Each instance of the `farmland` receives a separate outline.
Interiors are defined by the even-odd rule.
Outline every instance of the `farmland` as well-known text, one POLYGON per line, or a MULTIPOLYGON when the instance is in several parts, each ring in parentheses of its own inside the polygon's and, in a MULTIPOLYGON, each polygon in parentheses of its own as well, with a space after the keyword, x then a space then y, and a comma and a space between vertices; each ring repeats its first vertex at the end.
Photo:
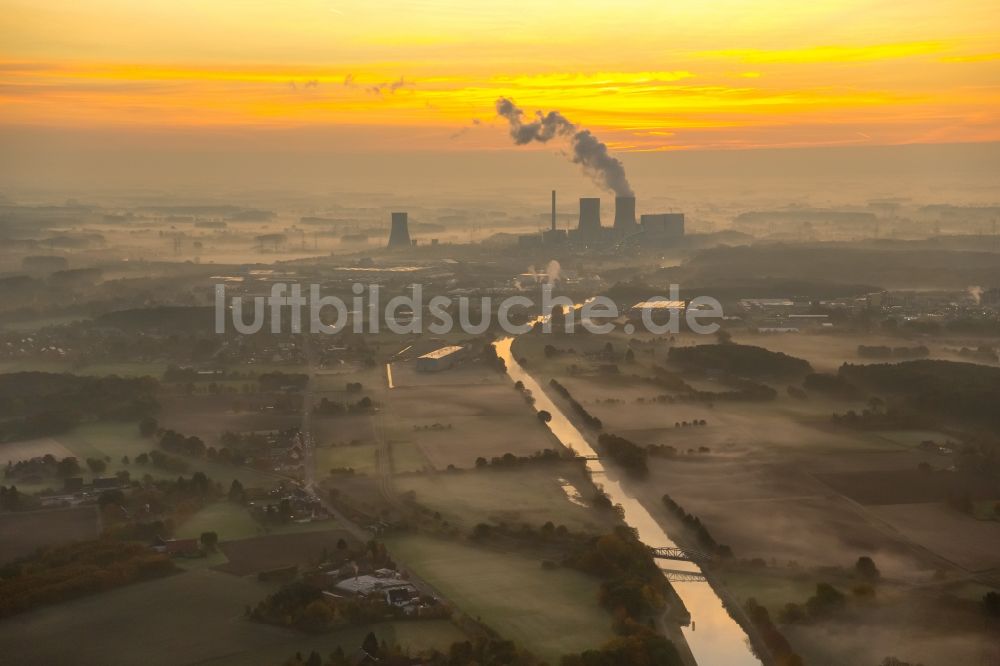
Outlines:
POLYGON ((340 644, 350 654, 369 630, 375 630, 380 637, 417 648, 430 647, 445 648, 463 635, 447 621, 379 624, 310 637, 291 630, 252 623, 243 617, 245 606, 255 603, 273 588, 269 586, 205 569, 201 569, 32 612, 0 624, 0 653, 6 663, 33 666, 70 663, 86 666, 130 666, 141 663, 153 666, 185 664, 268 666, 279 664, 297 651, 328 653, 340 644))
POLYGON ((26 555, 40 547, 87 539, 95 537, 98 531, 97 513, 95 507, 81 507, 79 508, 22 512, 7 512, 0 514, 0 565, 14 558, 26 555))
POLYGON ((513 553, 500 553, 425 537, 408 536, 391 538, 387 543, 394 558, 440 592, 464 613, 483 622, 504 636, 516 641, 552 663, 557 662, 561 655, 599 646, 611 638, 611 617, 597 605, 598 581, 571 570, 544 570, 537 559, 513 553))
POLYGON ((222 542, 219 547, 228 560, 225 564, 217 566, 218 570, 238 576, 246 576, 264 571, 296 565, 315 564, 319 562, 323 551, 336 552, 339 540, 349 543, 353 540, 347 532, 336 530, 311 530, 254 537, 239 540, 222 542))
POLYGON ((441 514, 446 520, 470 528, 480 522, 506 523, 510 525, 528 524, 537 528, 549 521, 557 525, 562 524, 573 531, 600 533, 609 529, 616 517, 570 501, 564 488, 571 487, 586 500, 593 493, 591 484, 578 465, 571 463, 539 464, 510 469, 480 470, 465 473, 403 476, 396 479, 395 485, 398 492, 412 491, 417 502, 441 514))

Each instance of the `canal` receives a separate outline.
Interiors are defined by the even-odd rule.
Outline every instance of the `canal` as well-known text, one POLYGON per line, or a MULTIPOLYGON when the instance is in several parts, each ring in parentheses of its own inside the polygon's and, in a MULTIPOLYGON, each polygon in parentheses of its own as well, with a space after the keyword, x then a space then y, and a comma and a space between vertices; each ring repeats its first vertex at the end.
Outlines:
MULTIPOLYGON (((673 586, 690 614, 692 622, 681 630, 699 666, 760 666, 761 662, 753 653, 747 636, 743 629, 728 613, 719 597, 708 582, 674 582, 673 586)), ((497 354, 506 364, 507 372, 513 381, 521 381, 535 399, 534 409, 547 411, 553 416, 547 425, 561 442, 579 455, 589 457, 598 455, 581 432, 549 397, 540 385, 513 357, 511 349, 514 338, 508 337, 495 342, 497 354)), ((641 541, 650 547, 672 547, 676 546, 649 512, 621 481, 617 474, 608 474, 600 460, 594 459, 586 463, 594 479, 614 503, 623 507, 625 522, 637 531, 641 541)), ((700 568, 694 562, 672 561, 661 568, 700 573, 700 568)))

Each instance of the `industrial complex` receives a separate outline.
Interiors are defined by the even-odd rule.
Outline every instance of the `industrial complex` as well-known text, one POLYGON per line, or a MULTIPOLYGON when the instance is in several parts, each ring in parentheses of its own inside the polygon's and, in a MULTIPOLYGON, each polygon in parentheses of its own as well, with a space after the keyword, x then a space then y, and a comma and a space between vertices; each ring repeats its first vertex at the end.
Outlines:
MULTIPOLYGON (((660 246, 676 245, 685 236, 685 217, 684 213, 668 212, 640 214, 637 220, 635 196, 616 196, 613 222, 611 226, 603 226, 601 216, 601 199, 597 197, 580 197, 578 223, 575 229, 561 229, 557 227, 556 190, 551 191, 551 220, 549 228, 537 233, 519 235, 516 240, 521 248, 545 246, 552 247, 569 243, 578 247, 611 246, 638 243, 660 246)), ((387 248, 394 249, 413 247, 417 241, 410 236, 407 212, 392 212, 387 248)))

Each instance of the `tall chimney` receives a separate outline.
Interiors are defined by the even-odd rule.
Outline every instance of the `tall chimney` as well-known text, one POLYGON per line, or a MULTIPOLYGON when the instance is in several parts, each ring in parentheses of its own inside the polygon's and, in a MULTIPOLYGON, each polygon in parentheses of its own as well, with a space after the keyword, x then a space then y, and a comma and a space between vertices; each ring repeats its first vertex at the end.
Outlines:
POLYGON ((600 212, 600 198, 580 198, 579 202, 580 206, 580 211, 578 231, 583 237, 594 237, 600 234, 601 227, 600 212))
POLYGON ((388 248, 409 247, 412 245, 408 229, 408 214, 405 212, 393 212, 391 215, 391 228, 388 244, 388 248))
POLYGON ((552 189, 551 196, 551 230, 554 231, 556 230, 556 191, 552 189))
POLYGON ((629 197, 619 196, 615 198, 615 208, 614 229, 618 232, 630 232, 634 230, 636 225, 635 211, 636 197, 629 197))

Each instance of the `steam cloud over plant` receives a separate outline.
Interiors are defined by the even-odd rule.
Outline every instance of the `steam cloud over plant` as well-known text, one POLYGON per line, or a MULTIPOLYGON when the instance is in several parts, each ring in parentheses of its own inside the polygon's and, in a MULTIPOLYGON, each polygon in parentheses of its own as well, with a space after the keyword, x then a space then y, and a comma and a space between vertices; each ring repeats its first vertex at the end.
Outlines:
POLYGON ((599 185, 614 192, 616 196, 635 196, 621 162, 609 154, 607 146, 587 129, 581 129, 556 110, 546 113, 536 112, 535 121, 525 122, 525 113, 509 99, 502 97, 496 101, 497 114, 508 120, 511 137, 518 146, 534 142, 545 143, 556 137, 569 137, 572 150, 572 161, 581 165, 585 173, 599 185))

